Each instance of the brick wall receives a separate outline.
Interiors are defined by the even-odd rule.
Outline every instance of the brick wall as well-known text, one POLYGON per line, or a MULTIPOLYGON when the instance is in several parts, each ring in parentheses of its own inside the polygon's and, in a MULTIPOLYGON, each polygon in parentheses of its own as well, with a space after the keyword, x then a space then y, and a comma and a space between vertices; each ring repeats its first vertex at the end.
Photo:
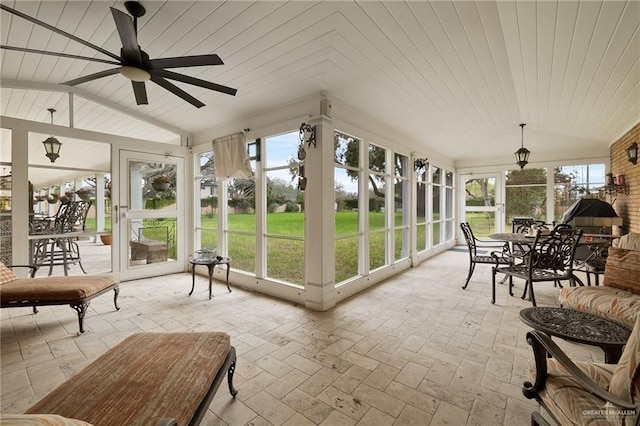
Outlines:
POLYGON ((640 232, 640 159, 635 166, 627 159, 626 148, 634 142, 637 142, 640 146, 640 123, 638 123, 628 132, 616 142, 612 144, 610 151, 611 171, 614 175, 623 174, 629 190, 629 195, 619 195, 613 205, 618 215, 624 219, 624 227, 626 232, 640 232))

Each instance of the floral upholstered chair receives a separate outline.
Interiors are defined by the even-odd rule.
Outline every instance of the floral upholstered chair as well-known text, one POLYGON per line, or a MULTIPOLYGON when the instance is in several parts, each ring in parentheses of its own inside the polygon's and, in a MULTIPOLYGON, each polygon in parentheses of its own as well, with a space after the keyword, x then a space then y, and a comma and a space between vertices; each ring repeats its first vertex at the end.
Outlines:
MULTIPOLYGON (((561 425, 640 425, 640 314, 636 320, 634 328, 617 365, 588 362, 574 362, 545 334, 534 330, 527 334, 527 340, 533 349, 534 359, 530 361, 529 374, 532 381, 523 384, 523 394, 528 398, 534 398, 543 406, 554 421, 561 425), (547 358, 549 353, 554 358, 547 358)), ((531 421, 532 425, 549 425, 539 412, 533 412, 531 421)))

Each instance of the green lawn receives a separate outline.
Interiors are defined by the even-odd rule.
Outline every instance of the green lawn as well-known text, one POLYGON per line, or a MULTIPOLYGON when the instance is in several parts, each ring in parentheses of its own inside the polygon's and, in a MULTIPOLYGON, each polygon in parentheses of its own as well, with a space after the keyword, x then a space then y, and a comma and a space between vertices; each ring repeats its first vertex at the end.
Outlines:
MULTIPOLYGON (((268 277, 301 285, 304 285, 304 242, 274 237, 268 237, 267 242, 268 262, 267 271, 268 277)), ((358 275, 358 237, 349 237, 335 241, 336 282, 341 282, 358 275)), ((245 271, 255 273, 255 236, 238 234, 231 232, 229 236, 229 255, 233 260, 233 267, 245 271)), ((296 212, 267 214, 267 231, 269 235, 304 237, 304 213, 296 212)), ((384 232, 375 232, 384 229, 384 213, 368 212, 371 232, 369 240, 370 268, 374 269, 384 265, 385 259, 384 251, 385 247, 384 232)), ((218 214, 201 216, 201 248, 216 248, 218 239, 218 214)), ((336 235, 341 236, 358 234, 358 211, 336 212, 335 217, 336 235)), ((255 233, 255 214, 233 214, 228 216, 228 230, 255 233)), ((145 229, 145 238, 166 240, 166 229, 145 229)), ((396 248, 394 259, 402 258, 402 231, 397 229, 394 233, 396 248)), ((418 228, 418 249, 425 249, 425 226, 418 228)), ((95 230, 95 219, 87 217, 86 228, 95 230)), ((175 244, 170 244, 168 257, 176 257, 175 244)), ((402 215, 397 213, 393 222, 399 227, 402 223, 402 215)), ((106 218, 106 230, 111 230, 110 218, 106 218)), ((145 226, 152 225, 145 221, 145 226)))
MULTIPOLYGON (((269 277, 297 284, 304 285, 304 242, 274 237, 268 237, 267 242, 267 250, 268 256, 267 273, 269 277)), ((358 275, 358 237, 336 240, 336 283, 358 275)), ((255 237, 229 233, 229 255, 233 260, 233 267, 249 272, 255 273, 255 237)), ((275 213, 267 215, 267 232, 271 235, 304 237, 304 213, 275 213)), ((384 213, 370 212, 369 217, 372 232, 370 236, 370 268, 373 269, 384 265, 384 252, 385 246, 384 233, 374 231, 384 229, 384 213)), ((201 246, 209 248, 216 247, 218 239, 217 227, 218 219, 217 215, 202 215, 201 220, 201 246)), ((358 226, 358 212, 336 212, 335 217, 336 234, 340 236, 357 234, 358 226)), ((228 226, 230 230, 251 232, 255 232, 255 214, 233 214, 228 216, 228 226)), ((394 258, 399 259, 402 255, 402 231, 395 231, 396 251, 394 258)), ((397 213, 395 222, 398 226, 402 224, 402 215, 397 213)))

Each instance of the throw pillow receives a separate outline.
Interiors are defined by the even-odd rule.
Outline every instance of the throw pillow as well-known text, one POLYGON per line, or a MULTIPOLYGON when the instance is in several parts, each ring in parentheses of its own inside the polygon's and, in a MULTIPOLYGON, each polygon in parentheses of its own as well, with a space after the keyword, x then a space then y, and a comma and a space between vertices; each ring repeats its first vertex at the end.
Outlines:
POLYGON ((640 402, 640 315, 638 315, 632 332, 612 376, 609 386, 609 392, 626 400, 633 403, 640 402))
POLYGON ((0 261, 0 285, 10 282, 18 278, 17 277, 9 268, 8 268, 2 263, 0 261))
POLYGON ((640 251, 628 250, 614 247, 610 247, 608 253, 603 281, 603 285, 617 288, 635 293, 640 295, 640 251))

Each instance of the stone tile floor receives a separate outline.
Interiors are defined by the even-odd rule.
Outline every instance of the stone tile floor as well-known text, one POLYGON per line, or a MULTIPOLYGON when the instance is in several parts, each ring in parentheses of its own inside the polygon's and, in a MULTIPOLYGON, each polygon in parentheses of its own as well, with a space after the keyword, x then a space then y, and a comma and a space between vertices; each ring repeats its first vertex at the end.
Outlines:
MULTIPOLYGON (((214 299, 208 301, 206 277, 197 278, 195 295, 189 297, 191 278, 187 273, 122 283, 119 301, 122 310, 114 311, 111 296, 99 297, 92 302, 85 320, 86 333, 78 336, 76 312, 65 306, 44 307, 34 316, 29 308, 1 309, 1 411, 20 413, 131 333, 221 330, 230 334, 239 357, 234 381, 239 393, 234 400, 223 383, 201 424, 205 425, 463 425, 530 425, 530 413, 539 407, 522 396, 521 388, 531 350, 524 338, 528 328, 519 321, 518 311, 531 304, 516 297, 509 297, 506 285, 500 286, 496 305, 491 305, 490 266, 479 265, 467 290, 460 289, 467 272, 467 253, 448 250, 344 302, 327 312, 318 312, 236 288, 229 294, 222 283, 214 284, 214 299)), ((603 360, 600 349, 558 341, 574 360, 603 360)), ((537 286, 536 295, 540 306, 556 305, 557 289, 546 283, 537 286)), ((520 295, 524 283, 516 282, 515 294, 520 295)))

